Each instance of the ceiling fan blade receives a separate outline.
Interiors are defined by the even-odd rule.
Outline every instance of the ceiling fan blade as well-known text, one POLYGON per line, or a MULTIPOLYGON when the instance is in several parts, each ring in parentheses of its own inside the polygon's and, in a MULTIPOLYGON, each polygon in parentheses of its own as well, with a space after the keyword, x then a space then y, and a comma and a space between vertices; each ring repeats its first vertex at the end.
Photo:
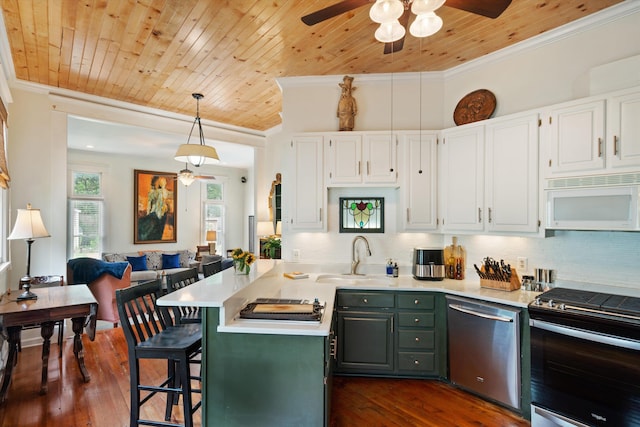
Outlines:
POLYGON ((343 1, 319 10, 303 17, 301 19, 306 25, 311 26, 349 11, 368 4, 371 0, 343 0, 343 1))
POLYGON ((194 176, 195 179, 204 180, 216 180, 216 178, 215 176, 203 175, 198 175, 194 176))
MULTIPOLYGON (((385 43, 384 50, 384 54, 389 54, 393 52, 397 52, 403 49, 404 42, 406 35, 398 40, 394 42, 385 43)), ((402 16, 398 20, 401 25, 408 31, 408 26, 409 20, 411 13, 409 7, 405 7, 405 10, 402 16)))
POLYGON ((501 15, 511 3, 511 0, 446 0, 445 6, 465 11, 494 19, 501 15))

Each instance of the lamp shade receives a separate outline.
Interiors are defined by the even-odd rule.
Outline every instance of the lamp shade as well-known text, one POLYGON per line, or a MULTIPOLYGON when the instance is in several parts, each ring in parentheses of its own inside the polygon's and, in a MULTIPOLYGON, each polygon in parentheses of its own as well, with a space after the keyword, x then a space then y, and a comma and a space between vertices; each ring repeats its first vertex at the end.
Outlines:
POLYGON ((42 238, 50 236, 43 223, 39 209, 32 209, 30 204, 28 204, 26 209, 17 209, 17 218, 11 233, 7 239, 9 240, 42 238))
POLYGON ((442 28, 443 24, 443 20, 433 12, 429 12, 424 14, 418 15, 415 20, 411 25, 409 30, 411 34, 415 37, 427 37, 436 33, 442 28))
POLYGON ((411 6, 411 11, 416 15, 422 14, 435 11, 445 3, 445 0, 413 0, 411 6))
POLYGON ((377 40, 384 43, 388 43, 396 41, 400 39, 405 35, 406 31, 404 27, 400 24, 398 20, 386 23, 382 23, 378 29, 376 30, 374 35, 377 40))
POLYGON ((217 232, 214 230, 208 230, 206 234, 206 239, 208 242, 212 242, 217 241, 217 232))
POLYGON ((188 186, 194 182, 195 178, 193 172, 188 169, 184 169, 179 172, 178 177, 178 178, 183 185, 188 186))
POLYGON ((189 143, 180 145, 175 155, 175 160, 183 162, 187 162, 192 164, 195 166, 200 166, 204 164, 215 164, 219 163, 219 158, 216 150, 214 147, 200 144, 187 144, 189 143))
POLYGON ((377 23, 384 23, 391 22, 398 19, 403 14, 404 10, 403 3, 399 0, 377 0, 370 10, 370 18, 377 23))
POLYGON ((260 236, 269 236, 273 234, 274 232, 274 228, 272 223, 268 221, 258 221, 257 224, 257 235, 260 236))

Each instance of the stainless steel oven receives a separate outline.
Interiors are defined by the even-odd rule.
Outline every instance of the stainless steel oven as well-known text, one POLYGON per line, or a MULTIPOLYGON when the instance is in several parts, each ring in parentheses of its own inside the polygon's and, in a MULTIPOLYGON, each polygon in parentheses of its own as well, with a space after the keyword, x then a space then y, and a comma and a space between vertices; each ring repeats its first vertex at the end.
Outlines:
POLYGON ((560 288, 556 288, 542 294, 530 307, 532 427, 560 426, 640 426, 640 299, 615 295, 560 288))

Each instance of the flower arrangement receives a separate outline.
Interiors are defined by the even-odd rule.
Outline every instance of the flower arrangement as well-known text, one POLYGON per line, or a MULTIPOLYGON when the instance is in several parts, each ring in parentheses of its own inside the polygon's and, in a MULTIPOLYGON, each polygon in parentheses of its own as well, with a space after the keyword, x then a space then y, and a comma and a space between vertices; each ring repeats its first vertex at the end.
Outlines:
POLYGON ((244 251, 240 248, 235 248, 237 249, 233 249, 231 253, 235 268, 237 273, 242 274, 249 274, 250 269, 250 265, 254 262, 256 258, 253 253, 244 251))

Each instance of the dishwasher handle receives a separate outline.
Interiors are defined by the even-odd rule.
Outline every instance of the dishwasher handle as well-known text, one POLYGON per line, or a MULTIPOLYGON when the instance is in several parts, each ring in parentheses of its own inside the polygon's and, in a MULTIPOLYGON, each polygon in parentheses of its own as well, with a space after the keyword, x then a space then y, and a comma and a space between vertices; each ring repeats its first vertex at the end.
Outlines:
POLYGON ((449 304, 449 308, 467 314, 487 319, 504 322, 510 323, 514 321, 514 319, 510 317, 499 316, 480 312, 469 309, 457 304, 449 304))

